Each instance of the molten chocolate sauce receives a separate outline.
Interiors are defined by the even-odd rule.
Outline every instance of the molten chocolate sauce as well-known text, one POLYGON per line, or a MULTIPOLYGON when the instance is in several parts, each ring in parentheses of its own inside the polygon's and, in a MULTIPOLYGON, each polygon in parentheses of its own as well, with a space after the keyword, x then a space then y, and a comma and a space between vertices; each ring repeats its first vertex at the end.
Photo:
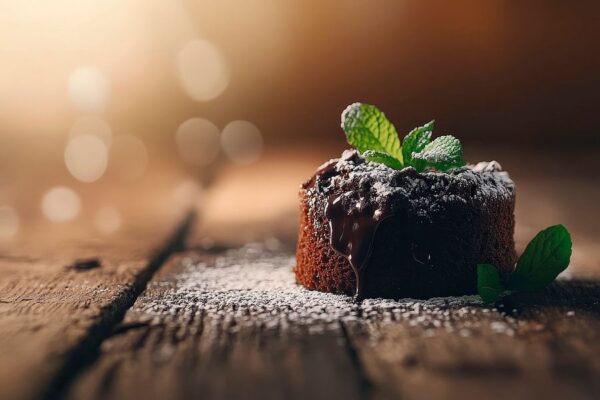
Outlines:
MULTIPOLYGON (((330 234, 330 244, 333 249, 348 260, 355 274, 356 282, 356 288, 355 295, 357 299, 361 299, 364 291, 364 275, 373 244, 374 236, 381 221, 392 214, 384 212, 381 208, 369 205, 364 199, 360 199, 349 207, 342 204, 344 197, 354 197, 352 192, 347 192, 340 195, 333 195, 328 198, 325 214, 329 222, 330 234)), ((333 159, 320 166, 311 179, 303 184, 304 189, 312 187, 319 181, 327 178, 336 173, 336 166, 339 160, 333 159)), ((357 157, 358 153, 354 150, 347 150, 342 155, 341 160, 349 160, 357 157)))
POLYGON ((371 252, 373 240, 377 229, 380 223, 385 217, 381 210, 370 207, 366 207, 364 200, 360 199, 348 213, 342 204, 344 194, 337 196, 334 195, 329 198, 325 213, 329 222, 330 232, 330 243, 333 249, 346 258, 349 262, 355 274, 356 280, 356 290, 355 295, 358 299, 362 298, 364 290, 364 273, 368 264, 367 262, 371 252))

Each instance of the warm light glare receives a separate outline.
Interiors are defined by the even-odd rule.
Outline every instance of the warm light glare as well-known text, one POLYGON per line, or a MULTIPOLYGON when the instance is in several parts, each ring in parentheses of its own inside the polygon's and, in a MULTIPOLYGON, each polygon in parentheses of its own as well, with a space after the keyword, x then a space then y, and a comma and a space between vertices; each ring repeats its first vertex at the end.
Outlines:
POLYGON ((69 96, 73 104, 79 111, 86 112, 98 112, 103 110, 108 101, 110 89, 108 79, 98 68, 86 66, 77 68, 70 74, 68 82, 68 90, 69 96))
POLYGON ((115 232, 119 230, 122 224, 122 219, 121 215, 117 209, 110 206, 106 206, 98 209, 94 216, 94 226, 97 230, 99 232, 103 234, 110 234, 115 232))
POLYGON ((78 118, 72 126, 69 133, 71 137, 77 136, 83 134, 89 134, 97 137, 104 142, 107 147, 111 145, 112 139, 112 130, 109 124, 103 119, 99 117, 90 115, 91 116, 85 116, 78 118))
POLYGON ((44 215, 50 220, 54 222, 65 222, 73 219, 80 213, 81 207, 81 202, 79 196, 72 189, 62 186, 58 186, 49 190, 43 195, 41 207, 44 215))
POLYGON ((12 237, 17 234, 19 227, 19 218, 16 212, 13 207, 7 206, 0 206, 0 239, 8 239, 12 237))
POLYGON ((191 165, 198 166, 208 165, 216 159, 219 153, 219 130, 215 124, 208 120, 200 118, 192 118, 183 122, 179 127, 176 133, 176 140, 179 153, 182 159, 187 163, 191 165))
POLYGON ((104 173, 107 167, 108 155, 108 149, 102 140, 95 136, 90 134, 82 134, 72 138, 65 148, 64 159, 67 168, 73 177, 82 182, 93 182, 99 179, 104 173))
POLYGON ((262 152, 263 144, 262 136, 260 131, 255 125, 248 121, 240 120, 229 122, 223 130, 221 138, 221 142, 224 152, 232 162, 243 165, 251 164, 259 159, 262 152))
POLYGON ((144 173, 146 169, 148 161, 148 156, 146 147, 140 139, 131 135, 121 135, 114 138, 113 143, 111 147, 109 161, 109 167, 117 176, 126 181, 131 181, 140 178, 144 173))
POLYGON ((218 49, 211 43, 205 40, 195 40, 186 44, 180 51, 177 58, 176 67, 180 82, 187 94, 193 99, 197 101, 209 101, 219 96, 227 87, 229 83, 229 71, 224 58, 218 49))

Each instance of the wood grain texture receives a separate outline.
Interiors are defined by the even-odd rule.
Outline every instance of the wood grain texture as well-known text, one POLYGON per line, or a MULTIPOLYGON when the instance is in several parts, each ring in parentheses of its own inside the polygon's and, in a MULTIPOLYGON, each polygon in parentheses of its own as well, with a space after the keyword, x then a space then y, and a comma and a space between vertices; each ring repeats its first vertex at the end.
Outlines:
MULTIPOLYGON (((161 277, 151 283, 110 339, 103 344, 98 361, 79 378, 69 394, 69 398, 126 398, 137 396, 155 399, 170 398, 313 398, 342 396, 349 399, 362 398, 364 387, 360 373, 345 346, 344 332, 337 321, 331 321, 327 330, 317 324, 295 323, 292 309, 285 307, 275 314, 266 300, 269 294, 260 301, 255 297, 244 302, 234 301, 244 298, 247 288, 237 289, 235 285, 221 291, 205 292, 197 284, 194 263, 201 263, 203 271, 209 274, 216 261, 226 276, 241 256, 246 262, 259 264, 260 273, 276 264, 279 272, 289 276, 289 257, 279 255, 263 258, 246 249, 225 257, 221 254, 213 255, 186 255, 176 258, 160 273, 161 277), (205 296, 215 293, 221 300, 205 296), (233 295, 232 302, 226 300, 228 294, 233 295)), ((213 275, 209 285, 227 284, 213 275)), ((246 283, 255 284, 257 280, 251 280, 246 283)), ((273 279, 280 280, 279 273, 273 279)))
POLYGON ((599 397, 600 389, 596 378, 600 372, 598 337, 598 305, 600 290, 599 285, 579 282, 559 282, 545 292, 539 295, 508 299, 497 309, 482 307, 445 307, 433 311, 435 317, 431 318, 432 309, 423 308, 412 318, 398 320, 396 324, 384 324, 379 320, 353 324, 350 330, 368 375, 372 377, 375 387, 382 388, 382 392, 406 398, 441 399, 450 398, 473 399, 481 398, 552 399, 568 398, 591 399, 599 397), (573 297, 580 299, 573 303, 573 297))
POLYGON ((123 208, 126 227, 109 237, 100 238, 92 234, 80 223, 52 225, 40 218, 31 218, 26 226, 27 234, 14 241, 2 244, 0 260, 0 399, 28 399, 51 398, 69 381, 74 371, 78 369, 132 304, 154 272, 171 251, 181 247, 182 238, 189 226, 192 217, 183 210, 166 210, 147 205, 136 210, 133 204, 128 208, 123 208), (77 268, 81 261, 89 263, 88 268, 77 268))
POLYGON ((102 346, 98 361, 77 380, 67 396, 72 399, 91 398, 198 398, 403 398, 416 399, 597 398, 600 388, 596 378, 600 372, 600 286, 593 282, 561 281, 541 294, 508 298, 499 308, 483 306, 475 296, 414 301, 367 300, 357 306, 351 298, 307 291, 296 286, 289 268, 294 259, 290 253, 272 253, 263 244, 239 250, 210 253, 189 252, 176 257, 157 275, 114 333, 102 346))

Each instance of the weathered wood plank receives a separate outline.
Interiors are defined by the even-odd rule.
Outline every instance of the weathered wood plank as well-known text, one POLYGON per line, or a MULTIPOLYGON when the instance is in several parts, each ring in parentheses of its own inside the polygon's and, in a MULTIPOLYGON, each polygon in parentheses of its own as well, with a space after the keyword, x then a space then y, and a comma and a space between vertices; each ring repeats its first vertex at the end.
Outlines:
POLYGON ((121 231, 110 236, 100 237, 92 233, 85 221, 54 226, 32 212, 23 229, 27 232, 14 241, 2 243, 0 250, 0 347, 0 399, 35 399, 54 396, 70 379, 73 374, 130 307, 160 264, 175 248, 181 248, 181 242, 191 223, 191 215, 180 209, 154 207, 155 203, 148 201, 142 206, 129 202, 121 208, 125 225, 121 231), (87 261, 89 265, 79 269, 76 264, 87 261))
MULTIPOLYGON (((80 185, 77 189, 83 200, 81 217, 66 223, 53 223, 44 218, 39 207, 41 191, 53 182, 63 182, 66 178, 56 171, 49 171, 43 181, 24 178, 16 199, 21 219, 19 233, 15 238, 0 241, 0 399, 28 399, 52 396, 60 392, 86 360, 81 356, 94 350, 133 303, 161 261, 177 244, 177 235, 173 236, 174 231, 184 218, 184 208, 199 204, 194 197, 199 188, 191 186, 172 162, 161 160, 151 166, 151 170, 142 180, 122 185, 115 181, 106 181, 88 185, 80 185), (94 211, 104 205, 112 205, 121 212, 122 227, 117 233, 107 235, 94 230, 94 211), (101 266, 94 268, 72 268, 78 260, 98 261, 101 266)), ((200 183, 208 184, 211 176, 220 171, 194 171, 200 183)), ((215 192, 219 203, 219 193, 227 192, 226 184, 232 180, 224 178, 225 188, 221 187, 215 192)), ((230 168, 223 171, 224 177, 231 176, 230 168)))
POLYGON ((126 398, 134 396, 149 398, 282 398, 460 398, 595 398, 600 392, 596 379, 600 371, 600 320, 599 315, 600 287, 597 283, 561 282, 542 294, 510 298, 500 309, 483 306, 476 296, 427 300, 367 300, 357 306, 351 298, 307 291, 295 285, 291 271, 292 255, 269 252, 262 244, 240 250, 211 253, 190 252, 174 258, 155 278, 127 315, 124 322, 103 345, 97 362, 80 377, 70 391, 68 398, 126 398))
POLYGON ((514 297, 504 302, 501 308, 492 309, 476 304, 452 304, 440 307, 432 307, 427 303, 416 303, 392 324, 376 320, 354 325, 349 329, 367 372, 375 384, 402 397, 436 399, 460 397, 467 398, 598 398, 600 387, 595 379, 600 374, 599 315, 600 285, 593 283, 566 282, 561 281, 541 295, 514 297))
POLYGON ((122 326, 103 344, 98 362, 78 379, 68 397, 75 398, 126 398, 133 396, 152 398, 299 398, 342 397, 351 399, 361 398, 368 389, 346 344, 345 334, 337 317, 331 318, 320 308, 325 307, 337 313, 347 313, 355 307, 350 299, 317 293, 308 296, 289 279, 292 258, 271 253, 267 258, 256 246, 243 249, 215 255, 190 254, 175 258, 167 267, 159 272, 160 278, 153 281, 128 314, 122 326), (240 260, 248 264, 241 267, 240 260))

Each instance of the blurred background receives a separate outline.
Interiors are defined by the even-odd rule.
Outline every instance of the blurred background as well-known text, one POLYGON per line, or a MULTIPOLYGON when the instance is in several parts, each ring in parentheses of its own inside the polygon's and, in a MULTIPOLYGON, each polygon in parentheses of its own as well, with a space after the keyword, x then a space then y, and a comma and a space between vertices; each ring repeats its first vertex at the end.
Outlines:
POLYGON ((203 205, 206 226, 244 225, 256 233, 269 221, 277 221, 277 226, 295 226, 296 188, 322 161, 338 155, 347 146, 338 122, 341 111, 353 101, 369 102, 383 109, 402 134, 435 117, 438 134, 453 134, 463 140, 468 161, 497 158, 515 179, 519 188, 518 216, 518 234, 526 238, 549 223, 567 222, 579 229, 579 243, 593 245, 600 232, 584 215, 597 216, 599 150, 600 31, 599 26, 600 4, 596 1, 416 1, 259 1, 59 0, 51 1, 0 1, 0 239, 11 242, 27 235, 34 221, 42 220, 46 234, 76 224, 83 234, 103 237, 126 228, 128 209, 147 212, 157 206, 175 209, 194 204, 203 205), (573 184, 573 174, 587 181, 573 184))

